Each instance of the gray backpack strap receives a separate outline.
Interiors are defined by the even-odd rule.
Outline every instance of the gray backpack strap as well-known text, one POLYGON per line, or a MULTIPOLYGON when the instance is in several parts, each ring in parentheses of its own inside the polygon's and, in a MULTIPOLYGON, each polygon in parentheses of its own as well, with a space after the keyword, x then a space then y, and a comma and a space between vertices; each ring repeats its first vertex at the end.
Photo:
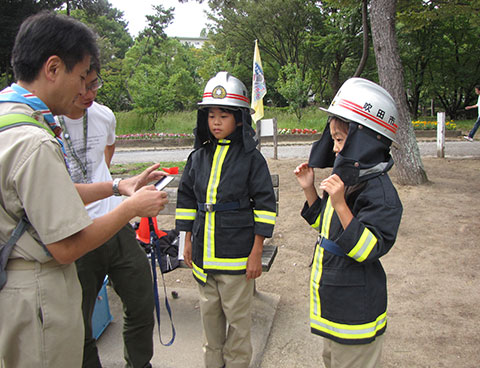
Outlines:
POLYGON ((10 255, 12 251, 13 247, 26 230, 29 223, 27 217, 22 217, 13 232, 10 238, 5 245, 0 245, 0 290, 3 288, 7 281, 7 277, 6 266, 10 255))

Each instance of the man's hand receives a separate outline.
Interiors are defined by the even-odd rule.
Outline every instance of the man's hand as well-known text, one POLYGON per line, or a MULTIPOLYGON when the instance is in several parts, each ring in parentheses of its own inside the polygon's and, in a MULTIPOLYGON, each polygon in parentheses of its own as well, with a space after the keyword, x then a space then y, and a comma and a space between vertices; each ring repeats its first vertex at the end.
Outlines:
POLYGON ((168 202, 167 193, 161 191, 157 191, 154 185, 150 185, 139 189, 138 191, 134 192, 132 196, 123 201, 126 202, 131 206, 135 216, 142 217, 153 217, 157 216, 160 211, 164 209, 165 206, 168 202))
POLYGON ((144 170, 141 174, 120 181, 119 186, 119 190, 121 194, 126 196, 130 196, 144 186, 153 181, 159 180, 162 177, 168 175, 165 172, 156 170, 160 167, 160 164, 155 164, 144 170))

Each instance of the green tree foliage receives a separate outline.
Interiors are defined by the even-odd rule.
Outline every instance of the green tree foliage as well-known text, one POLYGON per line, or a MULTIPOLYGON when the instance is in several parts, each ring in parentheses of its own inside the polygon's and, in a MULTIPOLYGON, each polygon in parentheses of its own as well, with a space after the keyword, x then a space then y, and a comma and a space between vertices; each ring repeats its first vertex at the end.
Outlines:
MULTIPOLYGON (((342 5, 335 1, 287 0, 266 0, 262 1, 246 0, 231 0, 229 1, 209 1, 211 9, 210 19, 215 23, 211 37, 217 50, 227 52, 228 48, 232 47, 243 56, 244 64, 251 68, 254 40, 258 39, 267 86, 269 86, 267 99, 275 105, 285 103, 282 95, 277 93, 276 84, 281 68, 289 64, 295 64, 304 78, 310 73, 312 83, 311 88, 318 102, 328 104, 343 81, 354 74, 362 57, 363 36, 362 23, 362 3, 357 1, 342 5)), ((373 62, 366 64, 366 75, 375 75, 375 66, 373 62)))
MULTIPOLYGON (((294 0, 267 0, 263 1, 239 0, 225 2, 209 2, 212 10, 211 19, 215 21, 212 38, 217 50, 221 53, 241 56, 240 60, 249 72, 251 78, 252 60, 255 40, 258 39, 268 92, 268 98, 275 104, 284 101, 276 92, 275 84, 278 78, 280 68, 288 64, 295 64, 303 75, 316 64, 314 60, 318 52, 312 41, 312 35, 323 26, 323 16, 316 5, 316 1, 294 0), (230 52, 233 47, 236 53, 230 52)), ((323 70, 319 68, 314 70, 323 70)))
MULTIPOLYGON (((168 39, 164 29, 173 21, 173 10, 157 5, 147 17, 148 25, 134 41, 128 33, 128 26, 121 11, 112 7, 108 0, 0 0, 1 8, 0 72, 3 86, 13 81, 10 65, 10 55, 15 36, 22 19, 43 9, 62 10, 86 23, 98 33, 102 57, 104 86, 99 92, 98 100, 116 111, 138 108, 145 112, 152 110, 157 115, 164 111, 194 108, 208 79, 221 70, 227 70, 242 80, 249 89, 251 84, 254 41, 258 39, 267 86, 266 105, 283 107, 293 100, 278 90, 285 82, 286 66, 295 65, 295 77, 306 83, 317 104, 328 105, 342 83, 354 75, 362 60, 367 60, 359 75, 378 82, 377 63, 373 55, 373 47, 366 44, 365 39, 370 38, 362 24, 362 7, 367 0, 204 0, 210 7, 209 41, 200 49, 185 47, 168 39), (141 91, 154 87, 141 84, 153 77, 159 78, 155 83, 163 97, 154 102, 154 94, 146 91, 147 98, 140 97, 141 91)), ((480 34, 480 0, 398 0, 396 30, 405 79, 405 89, 410 113, 415 119, 432 100, 453 119, 465 113, 463 107, 476 101, 472 86, 480 82, 479 38, 480 34)), ((369 10, 373 0, 368 0, 369 10)))
POLYGON ((303 108, 307 105, 308 101, 309 93, 311 89, 311 76, 309 72, 304 76, 299 68, 294 64, 287 64, 281 68, 279 78, 276 85, 280 94, 285 98, 288 103, 290 111, 294 112, 299 122, 301 121, 303 108))
POLYGON ((466 100, 473 97, 473 86, 477 83, 480 70, 480 59, 476 56, 480 51, 478 40, 480 29, 478 25, 478 14, 480 7, 478 1, 408 1, 399 1, 397 33, 399 37, 399 46, 405 71, 405 80, 410 112, 415 119, 418 115, 420 106, 429 105, 431 99, 435 99, 441 107, 452 119, 456 118, 466 100))
POLYGON ((123 71, 123 61, 125 54, 133 44, 133 40, 127 30, 127 24, 123 19, 123 13, 117 9, 112 7, 107 0, 85 1, 70 2, 70 15, 86 24, 98 34, 98 42, 100 50, 102 67, 101 74, 104 81, 104 85, 99 91, 97 98, 99 102, 104 104, 116 111, 127 110, 131 108, 128 96, 125 89, 125 79, 123 71))
POLYGON ((96 32, 99 37, 99 42, 101 50, 102 62, 103 65, 107 65, 109 61, 115 58, 123 59, 127 50, 133 45, 133 39, 129 34, 127 28, 127 24, 122 18, 124 14, 116 9, 112 9, 110 4, 107 2, 107 7, 101 12, 93 13, 93 14, 86 10, 79 9, 71 11, 71 16, 81 21, 86 24, 96 32))
POLYGON ((198 77, 196 73, 198 61, 193 57, 194 52, 192 48, 182 45, 176 39, 167 39, 158 44, 158 48, 153 43, 147 46, 148 38, 138 40, 127 54, 124 65, 124 71, 132 73, 128 84, 129 92, 133 105, 140 113, 151 116, 152 128, 161 114, 170 111, 194 108, 199 100, 201 91, 198 77), (143 53, 142 63, 135 65, 140 53, 143 53))
POLYGON ((0 85, 5 86, 11 84, 14 80, 13 73, 11 67, 10 60, 16 34, 23 20, 30 16, 42 10, 49 10, 58 9, 63 3, 63 1, 53 0, 0 0, 0 35, 0 72, 1 80, 0 85))

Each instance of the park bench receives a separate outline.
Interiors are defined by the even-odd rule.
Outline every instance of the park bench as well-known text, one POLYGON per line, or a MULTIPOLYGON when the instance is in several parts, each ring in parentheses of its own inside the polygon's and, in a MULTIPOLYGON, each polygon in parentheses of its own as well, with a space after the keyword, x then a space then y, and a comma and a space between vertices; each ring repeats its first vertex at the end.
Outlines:
MULTIPOLYGON (((177 199, 177 191, 180 178, 180 175, 174 175, 175 179, 167 185, 167 187, 163 190, 168 193, 169 202, 164 209, 159 214, 159 216, 175 216, 176 203, 177 199)), ((262 261, 262 267, 264 273, 269 271, 278 251, 278 247, 274 245, 270 244, 266 241, 263 248, 262 261)), ((271 176, 275 194, 276 202, 276 211, 278 217, 279 211, 279 178, 278 174, 272 174, 271 176)), ((182 259, 183 255, 184 238, 184 234, 180 233, 179 255, 181 268, 189 268, 184 263, 182 259)))

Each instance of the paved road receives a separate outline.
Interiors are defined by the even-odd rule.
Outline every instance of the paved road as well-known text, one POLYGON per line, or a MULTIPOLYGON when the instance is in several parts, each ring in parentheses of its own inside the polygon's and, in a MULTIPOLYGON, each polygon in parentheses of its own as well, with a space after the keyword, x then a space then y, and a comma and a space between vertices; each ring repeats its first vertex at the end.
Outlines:
MULTIPOLYGON (((186 160, 191 150, 190 148, 178 148, 150 149, 140 148, 138 149, 117 149, 112 161, 115 164, 142 162, 179 161, 186 160)), ((454 140, 456 141, 447 141, 445 147, 445 155, 447 158, 452 157, 469 157, 480 158, 480 141, 471 142, 454 140)), ((310 144, 301 144, 297 145, 280 145, 278 148, 278 159, 297 158, 304 158, 308 157, 310 149, 310 144)), ((422 156, 433 157, 437 157, 437 146, 435 141, 430 142, 418 142, 419 148, 422 156)), ((263 146, 262 153, 268 158, 273 157, 273 146, 263 146)))

